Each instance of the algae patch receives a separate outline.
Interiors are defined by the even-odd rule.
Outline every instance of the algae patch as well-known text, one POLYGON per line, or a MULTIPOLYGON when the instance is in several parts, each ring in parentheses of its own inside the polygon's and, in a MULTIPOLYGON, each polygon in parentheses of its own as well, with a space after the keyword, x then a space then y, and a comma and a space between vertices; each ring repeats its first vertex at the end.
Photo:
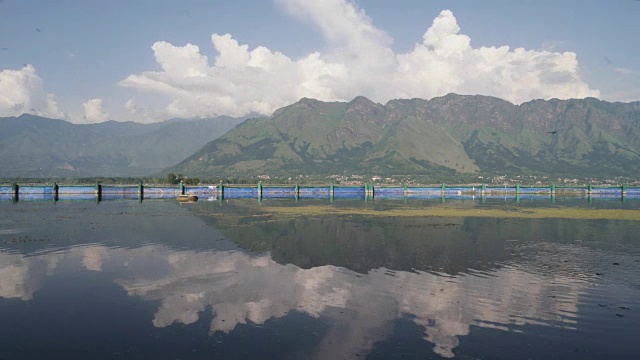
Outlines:
POLYGON ((636 221, 640 220, 640 210, 608 209, 594 209, 569 207, 565 208, 528 208, 524 209, 518 208, 514 209, 478 208, 463 208, 446 206, 421 208, 402 208, 382 210, 377 210, 370 208, 319 206, 314 205, 298 207, 281 207, 269 206, 262 209, 273 214, 291 217, 302 216, 320 216, 324 215, 347 216, 370 216, 393 217, 476 217, 499 218, 524 218, 539 219, 543 218, 609 220, 625 220, 636 221))

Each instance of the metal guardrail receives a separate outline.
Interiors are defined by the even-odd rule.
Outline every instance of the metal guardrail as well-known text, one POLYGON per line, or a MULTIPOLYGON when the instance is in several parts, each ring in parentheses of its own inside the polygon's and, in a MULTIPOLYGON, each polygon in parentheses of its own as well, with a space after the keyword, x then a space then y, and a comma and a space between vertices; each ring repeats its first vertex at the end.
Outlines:
POLYGON ((8 186, 0 186, 0 200, 39 199, 65 200, 84 199, 94 199, 98 201, 112 199, 135 199, 172 198, 185 193, 222 199, 227 198, 288 198, 323 198, 332 200, 336 198, 346 199, 363 198, 367 200, 377 198, 431 198, 482 197, 513 195, 517 200, 524 196, 554 196, 558 195, 619 198, 640 197, 640 188, 632 188, 625 185, 617 186, 594 186, 590 184, 583 187, 551 186, 522 186, 518 184, 513 186, 461 185, 447 186, 444 182, 439 186, 404 185, 400 186, 386 185, 376 186, 372 183, 361 185, 301 185, 297 184, 267 185, 260 183, 253 185, 231 185, 227 184, 188 186, 181 183, 177 187, 167 186, 146 186, 141 183, 137 185, 107 185, 99 183, 92 185, 59 185, 55 183, 51 185, 19 185, 15 183, 8 186))

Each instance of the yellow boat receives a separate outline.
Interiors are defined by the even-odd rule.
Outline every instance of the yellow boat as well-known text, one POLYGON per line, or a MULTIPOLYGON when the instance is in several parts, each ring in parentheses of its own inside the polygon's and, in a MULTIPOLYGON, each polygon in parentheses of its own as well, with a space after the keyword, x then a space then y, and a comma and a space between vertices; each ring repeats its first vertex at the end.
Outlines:
POLYGON ((195 202, 199 199, 198 198, 196 195, 186 194, 181 194, 183 195, 178 195, 176 199, 179 202, 195 202))

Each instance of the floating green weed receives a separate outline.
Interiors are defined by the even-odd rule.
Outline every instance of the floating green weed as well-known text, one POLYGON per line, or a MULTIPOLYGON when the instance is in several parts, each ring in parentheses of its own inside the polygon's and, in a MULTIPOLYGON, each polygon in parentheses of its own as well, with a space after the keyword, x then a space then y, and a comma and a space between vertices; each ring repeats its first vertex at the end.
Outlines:
POLYGON ((506 209, 488 208, 463 208, 447 206, 420 208, 403 208, 380 210, 369 208, 320 206, 312 205, 299 207, 277 207, 273 206, 263 207, 264 211, 278 215, 294 217, 299 216, 319 216, 323 215, 352 216, 408 217, 478 217, 501 218, 545 218, 580 219, 636 220, 640 220, 640 210, 610 209, 594 209, 569 207, 563 208, 510 208, 506 209))

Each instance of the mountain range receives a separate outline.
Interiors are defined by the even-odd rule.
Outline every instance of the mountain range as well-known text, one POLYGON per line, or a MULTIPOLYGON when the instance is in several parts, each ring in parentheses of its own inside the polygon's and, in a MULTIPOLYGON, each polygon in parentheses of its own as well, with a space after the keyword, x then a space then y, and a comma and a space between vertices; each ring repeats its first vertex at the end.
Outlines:
POLYGON ((361 96, 349 102, 326 102, 306 98, 277 110, 270 117, 238 118, 224 117, 194 120, 175 119, 153 124, 110 121, 98 124, 82 125, 24 114, 18 117, 0 118, 0 177, 23 177, 164 176, 169 172, 208 179, 226 177, 250 177, 258 175, 328 175, 337 174, 418 175, 451 177, 476 174, 543 175, 581 177, 635 177, 640 171, 640 102, 612 103, 592 98, 564 100, 534 100, 518 105, 494 97, 451 94, 429 100, 419 99, 399 99, 380 104, 361 96))
POLYGON ((416 99, 392 100, 383 105, 360 96, 349 102, 326 102, 305 98, 291 105, 275 111, 272 116, 250 119, 208 144, 180 163, 165 170, 197 176, 249 176, 259 174, 320 174, 439 175, 454 176, 458 174, 531 174, 569 176, 636 176, 640 170, 640 102, 612 103, 592 98, 564 100, 535 100, 518 105, 494 97, 450 94, 430 100, 416 99))
POLYGON ((225 117, 193 120, 177 119, 151 124, 109 121, 97 124, 73 124, 63 120, 57 120, 24 114, 18 117, 0 118, 0 177, 6 178, 15 177, 86 177, 103 176, 116 177, 143 176, 155 173, 184 159, 212 140, 222 135, 245 119, 225 117))

